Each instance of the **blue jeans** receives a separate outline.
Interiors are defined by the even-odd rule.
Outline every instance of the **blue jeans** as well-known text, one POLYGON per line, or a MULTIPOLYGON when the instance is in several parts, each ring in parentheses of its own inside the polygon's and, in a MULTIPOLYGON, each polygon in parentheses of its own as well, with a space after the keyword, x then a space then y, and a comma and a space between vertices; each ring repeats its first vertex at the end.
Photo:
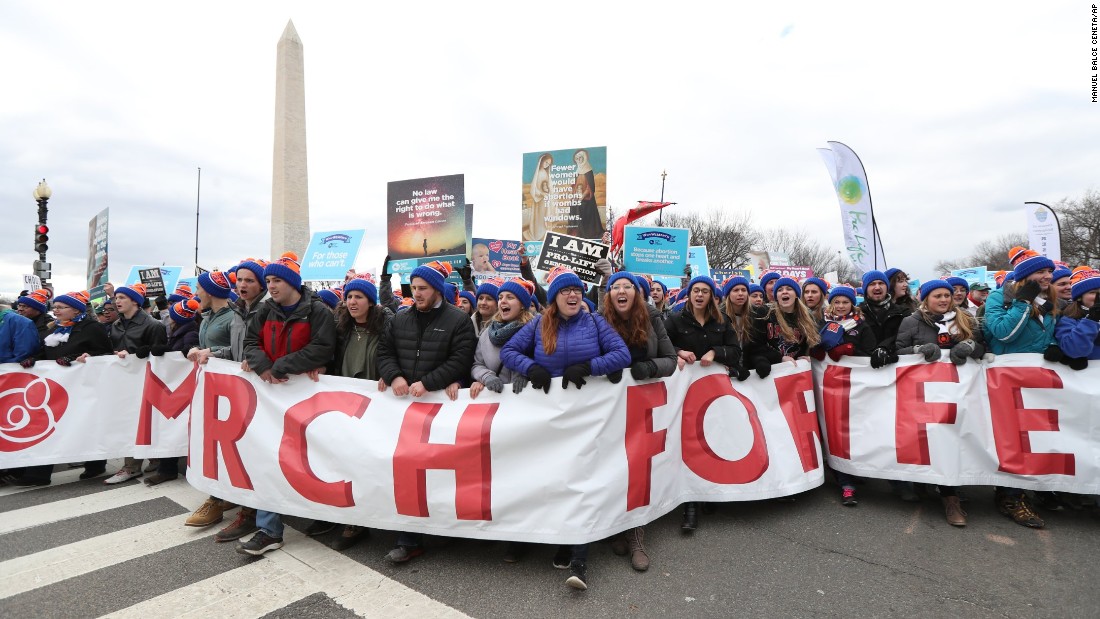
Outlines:
POLYGON ((399 532, 399 534, 396 545, 398 546, 413 547, 418 547, 422 544, 423 538, 423 534, 406 532, 399 532))
POLYGON ((256 515, 256 521, 258 528, 271 537, 281 539, 283 536, 284 526, 281 520, 281 515, 279 514, 262 510, 257 510, 256 515))

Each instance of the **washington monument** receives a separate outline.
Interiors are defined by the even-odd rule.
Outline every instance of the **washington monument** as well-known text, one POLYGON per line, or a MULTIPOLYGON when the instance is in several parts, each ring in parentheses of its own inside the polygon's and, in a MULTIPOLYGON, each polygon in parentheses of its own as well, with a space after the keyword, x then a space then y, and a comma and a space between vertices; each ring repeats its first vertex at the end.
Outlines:
POLYGON ((276 259, 285 252, 292 251, 302 257, 310 237, 307 171, 307 155, 303 45, 292 23, 289 21, 277 45, 277 58, 272 193, 270 260, 276 259))

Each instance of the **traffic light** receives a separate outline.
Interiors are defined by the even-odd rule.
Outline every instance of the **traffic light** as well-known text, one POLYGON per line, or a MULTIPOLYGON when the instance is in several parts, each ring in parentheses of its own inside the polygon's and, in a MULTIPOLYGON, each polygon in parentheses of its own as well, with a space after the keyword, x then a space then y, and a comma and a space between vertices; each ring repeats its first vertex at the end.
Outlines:
POLYGON ((36 225, 35 236, 35 252, 44 253, 48 250, 48 244, 49 236, 48 238, 49 229, 47 225, 41 223, 36 225))

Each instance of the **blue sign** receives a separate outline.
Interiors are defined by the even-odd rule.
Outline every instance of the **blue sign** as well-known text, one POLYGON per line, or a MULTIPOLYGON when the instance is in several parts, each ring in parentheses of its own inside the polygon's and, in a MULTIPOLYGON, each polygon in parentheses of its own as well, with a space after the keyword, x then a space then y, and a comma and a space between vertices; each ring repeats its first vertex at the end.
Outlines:
POLYGON ((301 276, 304 281, 344 281, 347 271, 353 267, 361 245, 365 231, 361 229, 321 232, 313 233, 309 244, 301 259, 301 276))
POLYGON ((706 246, 691 246, 688 250, 688 256, 687 261, 690 266, 692 271, 691 276, 693 278, 702 275, 710 276, 710 266, 706 246))
POLYGON ((711 269, 710 276, 716 283, 720 285, 732 277, 737 276, 743 277, 751 281, 751 272, 747 269, 711 269))
MULTIPOLYGON (((425 264, 435 261, 449 262, 456 271, 452 277, 457 277, 457 269, 461 268, 469 262, 465 256, 461 255, 451 255, 447 256, 426 257, 394 260, 391 259, 389 266, 389 272, 393 274, 409 274, 419 266, 425 264)), ((340 280, 343 280, 343 275, 341 275, 340 280)), ((461 282, 460 277, 457 281, 461 282)))
POLYGON ((986 266, 957 269, 951 272, 953 276, 960 277, 968 282, 968 285, 972 286, 977 283, 986 283, 988 279, 988 272, 986 266))
POLYGON ((624 266, 627 271, 643 274, 677 276, 682 275, 687 262, 689 230, 680 228, 665 228, 634 226, 626 226, 624 230, 624 245, 623 254, 624 266))
POLYGON ((515 275, 520 274, 520 253, 521 241, 495 239, 473 238, 471 258, 473 273, 478 276, 515 275))
POLYGON ((179 286, 186 283, 190 286, 193 294, 198 294, 198 277, 193 277, 179 278, 176 284, 171 288, 166 288, 168 295, 172 294, 179 286))
MULTIPOLYGON (((178 266, 159 266, 165 290, 169 294, 175 289, 182 273, 184 267, 178 266)), ((133 265, 124 281, 124 285, 136 284, 141 282, 139 270, 157 268, 156 265, 133 265)))

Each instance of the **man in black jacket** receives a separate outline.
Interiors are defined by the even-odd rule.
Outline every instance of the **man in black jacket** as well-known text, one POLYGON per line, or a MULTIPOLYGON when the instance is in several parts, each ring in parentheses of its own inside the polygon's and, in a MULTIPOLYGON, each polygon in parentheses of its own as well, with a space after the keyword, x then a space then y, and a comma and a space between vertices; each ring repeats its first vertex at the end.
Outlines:
POLYGON ((895 343, 900 324, 910 311, 892 302, 889 292, 888 279, 884 273, 876 270, 865 273, 863 277, 864 301, 860 306, 865 324, 871 328, 875 336, 877 347, 871 354, 871 365, 876 369, 890 363, 894 363, 898 360, 895 343))
MULTIPOLYGON (((469 380, 476 343, 472 322, 465 312, 444 301, 444 282, 452 271, 450 263, 435 261, 412 271, 410 284, 415 304, 413 310, 398 313, 383 334, 378 353, 379 390, 392 387, 394 395, 420 397, 429 392, 445 389, 453 400, 461 384, 469 380)), ((421 534, 400 532, 396 547, 385 556, 392 563, 403 563, 423 553, 421 534)))
MULTIPOLYGON (((119 319, 112 324, 109 333, 113 350, 121 359, 133 353, 139 358, 146 358, 154 348, 162 350, 167 347, 167 333, 164 325, 142 310, 145 300, 146 288, 141 284, 117 287, 114 297, 115 305, 119 313, 119 319)), ((109 485, 117 484, 142 475, 142 460, 126 457, 123 468, 103 482, 109 485)))

